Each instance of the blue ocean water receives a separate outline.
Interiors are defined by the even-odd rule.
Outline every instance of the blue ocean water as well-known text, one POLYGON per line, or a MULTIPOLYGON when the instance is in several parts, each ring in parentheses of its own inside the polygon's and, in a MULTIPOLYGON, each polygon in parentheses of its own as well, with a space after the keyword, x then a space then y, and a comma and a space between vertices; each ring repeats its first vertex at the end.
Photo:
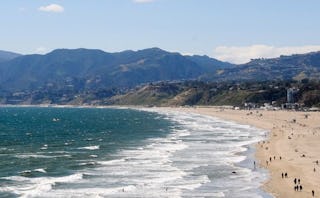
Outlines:
POLYGON ((269 197, 260 190, 261 183, 267 178, 267 172, 253 168, 253 151, 250 145, 262 139, 265 132, 254 128, 195 114, 191 114, 149 109, 136 110, 130 109, 72 108, 8 107, 1 107, 0 112, 0 197, 269 197))

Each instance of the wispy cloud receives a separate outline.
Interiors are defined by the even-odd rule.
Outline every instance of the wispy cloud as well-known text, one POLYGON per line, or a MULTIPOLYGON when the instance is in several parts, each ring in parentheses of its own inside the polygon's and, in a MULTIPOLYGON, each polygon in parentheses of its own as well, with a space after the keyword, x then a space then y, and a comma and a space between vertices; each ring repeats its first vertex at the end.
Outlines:
POLYGON ((156 1, 154 0, 133 0, 133 2, 138 3, 150 3, 156 1))
POLYGON ((215 48, 213 53, 213 57, 218 59, 221 60, 239 64, 248 62, 252 59, 259 58, 273 58, 278 57, 281 55, 288 55, 306 53, 316 51, 320 51, 320 45, 293 46, 289 46, 279 47, 264 45, 252 45, 250 46, 220 46, 215 48))
POLYGON ((41 11, 48 12, 52 12, 59 13, 64 12, 64 7, 60 6, 62 5, 54 4, 49 4, 51 5, 43 6, 39 7, 38 10, 41 11))

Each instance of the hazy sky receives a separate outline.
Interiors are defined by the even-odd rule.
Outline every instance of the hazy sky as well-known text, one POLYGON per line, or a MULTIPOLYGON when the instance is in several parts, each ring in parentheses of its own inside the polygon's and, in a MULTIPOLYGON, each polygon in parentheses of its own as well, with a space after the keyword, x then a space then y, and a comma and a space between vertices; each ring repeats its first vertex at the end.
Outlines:
POLYGON ((264 57, 273 57, 283 54, 301 53, 320 50, 320 0, 2 0, 0 6, 0 26, 0 49, 26 54, 35 53, 45 53, 57 48, 91 48, 100 49, 110 52, 121 51, 129 49, 134 50, 153 47, 159 47, 165 50, 179 52, 183 54, 204 54, 224 60, 239 63, 247 61, 251 58, 264 57))

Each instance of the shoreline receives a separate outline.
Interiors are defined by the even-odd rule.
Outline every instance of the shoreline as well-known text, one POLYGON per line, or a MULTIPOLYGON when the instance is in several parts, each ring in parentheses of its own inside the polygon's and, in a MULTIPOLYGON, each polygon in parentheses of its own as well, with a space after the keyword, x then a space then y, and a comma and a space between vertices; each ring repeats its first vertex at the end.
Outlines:
POLYGON ((290 197, 294 198, 303 197, 311 197, 313 189, 315 192, 315 197, 319 197, 320 179, 319 175, 320 167, 315 161, 320 160, 320 146, 317 144, 320 143, 320 112, 298 112, 290 111, 240 110, 221 109, 216 107, 197 107, 195 108, 168 108, 168 109, 205 115, 227 120, 234 121, 240 124, 245 124, 269 131, 265 141, 261 141, 255 145, 256 151, 255 156, 259 166, 268 170, 271 177, 263 184, 262 189, 269 193, 275 197, 290 197), (303 190, 298 192, 294 190, 294 178, 300 179, 303 190), (281 174, 287 172, 288 178, 282 178, 281 174))
MULTIPOLYGON (((253 150, 243 149, 249 147, 252 143, 264 139, 255 137, 262 137, 263 131, 256 131, 254 127, 241 126, 232 122, 226 121, 219 119, 214 119, 209 116, 179 112, 173 110, 170 112, 161 110, 164 116, 158 116, 160 109, 147 109, 137 108, 133 111, 140 111, 146 116, 151 115, 156 123, 163 119, 168 121, 164 121, 167 130, 163 131, 161 126, 158 133, 142 141, 143 144, 137 144, 134 141, 135 146, 124 149, 120 146, 118 151, 113 153, 114 159, 109 158, 102 160, 97 159, 97 164, 101 163, 104 168, 108 167, 120 173, 120 177, 128 178, 129 183, 134 187, 132 192, 129 190, 121 191, 123 184, 125 188, 128 182, 121 183, 121 187, 115 189, 115 198, 117 195, 126 195, 126 197, 155 195, 156 197, 162 195, 166 197, 174 196, 179 197, 185 195, 195 197, 200 195, 214 197, 238 197, 240 194, 243 197, 262 197, 259 187, 261 182, 265 180, 266 176, 260 177, 260 171, 253 171, 253 150), (218 136, 211 131, 214 129, 220 131, 218 136), (133 176, 139 171, 138 178, 143 180, 137 180, 133 176), (148 110, 156 113, 148 114, 144 114, 148 110), (221 141, 225 142, 222 145, 216 143, 221 141), (248 134, 257 134, 248 138, 248 134), (136 171, 128 171, 128 167, 131 168, 136 171), (240 162, 245 166, 238 166, 240 162), (248 152, 250 157, 246 158, 248 152), (238 151, 241 146, 241 153, 238 151), (244 161, 245 158, 251 161, 244 161), (252 175, 247 173, 252 171, 252 175), (239 140, 238 137, 244 137, 239 140), (147 183, 151 185, 143 185, 147 183), (236 130, 229 130, 233 128, 236 130)), ((102 143, 97 139, 93 142, 86 142, 82 145, 76 145, 75 149, 82 149, 90 150, 92 146, 103 149, 102 143)), ((103 185, 99 191, 108 195, 109 185, 103 185)), ((47 191, 40 191, 42 195, 55 193, 55 189, 47 191)), ((86 183, 77 191, 81 193, 86 192, 86 183)), ((79 163, 93 169, 91 162, 87 163, 79 163)), ((56 148, 59 152, 66 144, 60 144, 61 148, 56 148)), ((101 113, 110 111, 108 109, 102 110, 97 109, 101 113)), ((90 178, 84 178, 89 185, 91 184, 90 178)), ((18 189, 19 193, 32 193, 32 191, 23 192, 18 189)), ((54 180, 49 182, 50 187, 54 185, 54 180)), ((27 111, 34 108, 26 108, 21 111, 27 111)), ((103 169, 104 172, 113 173, 107 169, 103 169)), ((66 188, 64 193, 74 188, 66 188)), ((87 174, 91 174, 82 170, 80 173, 87 174)), ((83 180, 83 175, 80 174, 79 180, 83 180)), ((46 111, 54 108, 42 108, 46 111)), ((42 170, 46 170, 46 166, 41 166, 42 170)), ((46 155, 40 148, 41 155, 46 155)), ((37 179, 30 178, 31 183, 37 179)), ((68 140, 78 140, 73 137, 68 140)), ((35 108, 35 112, 42 110, 35 108)), ((82 119, 91 119, 86 116, 82 119)), ((22 168, 26 171, 30 168, 22 168)), ((49 123, 52 120, 46 119, 49 123)), ((61 142, 68 142, 67 139, 61 142)), ((97 170, 101 170, 99 165, 97 170)), ((82 140, 85 137, 80 136, 82 140)), ((91 109, 96 112, 95 108, 91 109)), ((128 118, 123 121, 127 122, 128 118)), ((46 142, 50 146, 50 142, 46 142)))
MULTIPOLYGON (((268 131, 265 141, 261 141, 254 145, 255 152, 254 156, 257 161, 257 166, 267 169, 270 177, 261 187, 262 190, 277 198, 286 197, 296 198, 301 197, 312 197, 312 190, 316 191, 314 197, 320 197, 320 176, 320 166, 315 162, 320 161, 320 112, 308 112, 286 111, 281 110, 277 111, 259 110, 244 110, 222 109, 221 107, 207 106, 203 107, 199 106, 197 107, 155 107, 160 109, 200 114, 238 123, 252 126, 256 128, 268 131), (297 192, 294 188, 294 178, 300 179, 303 190, 297 192), (288 173, 288 178, 282 178, 281 173, 288 173)), ((140 106, 107 106, 55 105, 1 105, 0 107, 36 107, 69 108, 131 108, 129 109, 153 108, 140 106)))
MULTIPOLYGON (((237 175, 236 177, 242 178, 242 176, 247 177, 247 180, 242 181, 241 185, 247 186, 247 192, 255 192, 255 197, 272 198, 273 196, 266 191, 262 187, 261 189, 261 184, 268 179, 269 175, 266 169, 259 166, 258 165, 254 166, 254 162, 258 162, 255 157, 256 149, 255 144, 259 141, 263 141, 264 139, 265 130, 261 130, 256 127, 245 124, 238 123, 231 120, 223 119, 216 117, 211 116, 196 112, 189 111, 189 108, 154 107, 156 108, 142 108, 142 111, 149 111, 156 112, 161 114, 164 113, 181 115, 185 116, 186 115, 193 117, 197 117, 201 118, 198 124, 202 122, 201 120, 210 120, 210 123, 214 122, 221 123, 228 125, 228 130, 234 128, 237 132, 239 129, 239 134, 235 136, 242 137, 239 142, 240 144, 233 148, 231 152, 234 157, 239 157, 244 159, 233 161, 235 162, 230 163, 230 167, 234 167, 229 170, 231 174, 225 177, 231 179, 232 179, 232 173, 237 175), (246 170, 247 173, 243 175, 243 170, 246 170), (247 137, 248 139, 243 139, 243 137, 247 137), (243 133, 244 130, 247 133, 243 133), (252 174, 248 174, 249 171, 252 174)), ((211 135, 215 134, 207 128, 207 129, 211 135)), ((202 128, 200 125, 199 132, 202 128)), ((132 108, 138 110, 140 108, 132 108)), ((233 195, 232 197, 238 197, 233 195)), ((211 147, 206 147, 209 149, 211 147)), ((241 189, 243 187, 238 187, 241 189)))

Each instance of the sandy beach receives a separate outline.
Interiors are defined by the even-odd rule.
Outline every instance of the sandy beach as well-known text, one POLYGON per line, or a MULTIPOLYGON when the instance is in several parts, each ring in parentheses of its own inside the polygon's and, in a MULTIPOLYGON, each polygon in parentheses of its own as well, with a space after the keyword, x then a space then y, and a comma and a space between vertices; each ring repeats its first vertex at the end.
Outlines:
POLYGON ((291 198, 312 197, 312 189, 315 193, 314 197, 320 197, 320 165, 316 164, 318 159, 320 164, 320 112, 305 112, 283 111, 249 110, 236 110, 226 109, 222 110, 215 107, 199 107, 195 108, 175 108, 171 110, 189 112, 212 116, 227 120, 234 121, 238 123, 251 125, 269 131, 266 141, 260 142, 256 145, 257 150, 256 154, 257 164, 269 170, 270 174, 270 179, 264 184, 263 188, 274 196, 281 198, 291 198), (295 186, 299 186, 299 190, 295 190, 295 186), (296 185, 294 182, 296 177, 296 185), (287 172, 287 177, 284 176, 287 172), (300 186, 303 186, 301 191, 300 186), (282 179, 282 173, 284 174, 282 179))

